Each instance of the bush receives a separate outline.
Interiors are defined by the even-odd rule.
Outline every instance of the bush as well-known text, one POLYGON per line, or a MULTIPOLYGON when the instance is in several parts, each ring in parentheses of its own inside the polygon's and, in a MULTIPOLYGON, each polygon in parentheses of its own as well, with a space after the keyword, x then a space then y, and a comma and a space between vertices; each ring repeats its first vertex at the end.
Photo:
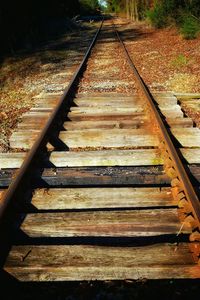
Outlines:
POLYGON ((152 25, 156 28, 160 28, 167 27, 165 26, 172 24, 170 23, 174 23, 174 19, 178 18, 177 17, 177 12, 179 5, 180 0, 163 0, 161 1, 156 1, 154 6, 153 9, 147 11, 147 17, 150 21, 152 25))
POLYGON ((190 15, 186 15, 188 16, 185 16, 182 22, 180 30, 181 33, 185 39, 195 39, 198 35, 200 31, 200 25, 199 21, 192 16, 190 15))
POLYGON ((156 28, 162 28, 171 25, 175 24, 179 28, 181 33, 185 39, 193 39, 197 37, 200 32, 200 22, 198 19, 200 12, 200 8, 197 0, 192 1, 172 0, 157 0, 152 10, 148 10, 146 14, 152 25, 156 28))
POLYGON ((163 7, 162 5, 157 3, 154 8, 155 9, 149 10, 146 13, 147 17, 150 21, 152 25, 156 28, 161 28, 165 27, 167 22, 167 18, 163 7))
POLYGON ((79 0, 81 10, 81 14, 93 14, 97 13, 97 10, 101 8, 100 7, 98 1, 99 0, 79 0))

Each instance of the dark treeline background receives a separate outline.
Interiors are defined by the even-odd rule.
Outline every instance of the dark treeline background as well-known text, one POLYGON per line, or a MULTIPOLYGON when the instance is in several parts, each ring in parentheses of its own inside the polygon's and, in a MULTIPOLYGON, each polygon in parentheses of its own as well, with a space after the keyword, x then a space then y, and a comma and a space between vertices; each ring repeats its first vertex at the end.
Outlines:
POLYGON ((1 53, 11 53, 20 48, 31 48, 39 42, 45 39, 49 34, 59 32, 65 29, 67 19, 80 14, 89 13, 96 13, 99 6, 97 0, 19 0, 15 1, 9 0, 3 0, 0 5, 0 17, 1 53))
MULTIPOLYGON (((19 0, 15 1, 9 0, 2 0, 0 4, 0 29, 1 41, 0 54, 9 53, 14 53, 19 49, 32 49, 41 41, 48 39, 50 35, 54 35, 59 33, 66 32, 66 28, 71 26, 69 18, 77 15, 92 14, 98 14, 100 9, 98 0, 19 0)), ((154 27, 159 28, 175 24, 185 38, 196 38, 200 33, 200 0, 107 0, 107 12, 114 12, 135 21, 148 18, 154 27)))
POLYGON ((155 18, 161 18, 163 15, 168 16, 173 16, 177 18, 178 14, 187 12, 196 16, 200 15, 200 0, 107 0, 108 6, 108 11, 116 12, 120 14, 125 15, 129 18, 133 20, 138 20, 144 18, 149 10, 155 12, 155 18))

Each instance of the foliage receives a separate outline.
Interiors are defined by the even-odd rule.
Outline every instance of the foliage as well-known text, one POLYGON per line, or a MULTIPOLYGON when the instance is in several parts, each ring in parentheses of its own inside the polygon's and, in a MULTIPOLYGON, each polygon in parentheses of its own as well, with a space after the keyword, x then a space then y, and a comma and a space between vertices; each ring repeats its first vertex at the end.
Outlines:
POLYGON ((112 1, 108 1, 107 11, 109 12, 113 12, 118 13, 124 9, 122 6, 123 5, 123 1, 117 0, 110 0, 112 1))
POLYGON ((107 10, 109 12, 113 12, 119 14, 125 15, 125 13, 127 17, 133 20, 144 19, 145 13, 145 11, 149 5, 152 0, 110 0, 106 3, 108 3, 107 10))
POLYGON ((164 8, 160 3, 156 3, 155 7, 151 10, 147 10, 146 14, 147 16, 147 17, 155 28, 161 28, 166 26, 167 21, 166 14, 164 8))
POLYGON ((186 0, 184 1, 185 3, 185 7, 188 12, 190 12, 190 14, 195 16, 198 17, 200 16, 200 7, 199 0, 186 0))
POLYGON ((181 5, 181 1, 179 0, 163 0, 159 1, 157 0, 154 5, 152 9, 148 10, 147 9, 146 15, 147 13, 147 17, 155 28, 160 28, 164 27, 168 25, 172 22, 172 20, 177 18, 177 11, 179 11, 181 5))
POLYGON ((100 11, 100 6, 98 0, 79 0, 80 4, 81 12, 83 14, 93 14, 98 12, 99 9, 100 11))
POLYGON ((187 65, 189 61, 185 55, 181 54, 180 54, 172 60, 172 65, 177 68, 183 67, 187 65))
POLYGON ((177 0, 156 0, 156 1, 152 9, 148 10, 146 14, 148 19, 149 19, 153 26, 157 28, 161 28, 169 25, 175 23, 179 29, 184 38, 188 39, 192 39, 197 37, 197 36, 200 31, 200 23, 198 19, 200 15, 200 6, 198 0, 183 0, 185 1, 177 0))
POLYGON ((17 48, 21 47, 25 47, 27 41, 32 43, 36 39, 41 37, 41 33, 45 26, 48 27, 48 22, 59 18, 63 18, 70 17, 79 13, 79 0, 42 0, 44 1, 36 0, 20 0, 16 1, 9 0, 5 1, 1 1, 0 6, 0 22, 1 46, 0 52, 14 52, 17 48))
POLYGON ((146 17, 146 12, 149 7, 148 1, 139 1, 138 4, 138 10, 139 18, 140 20, 144 20, 146 17))
POLYGON ((75 16, 81 13, 94 13, 99 6, 98 0, 41 0, 20 0, 16 1, 8 0, 0 2, 0 27, 1 43, 0 54, 10 52, 15 53, 18 48, 31 48, 36 44, 45 38, 49 36, 52 31, 57 33, 61 31, 65 28, 65 20, 67 24, 67 18, 75 16), (59 21, 62 26, 57 26, 59 21), (62 20, 64 24, 61 24, 62 20))
POLYGON ((184 19, 181 25, 180 31, 184 38, 187 39, 193 39, 197 37, 200 32, 200 23, 197 19, 190 15, 187 15, 184 19))

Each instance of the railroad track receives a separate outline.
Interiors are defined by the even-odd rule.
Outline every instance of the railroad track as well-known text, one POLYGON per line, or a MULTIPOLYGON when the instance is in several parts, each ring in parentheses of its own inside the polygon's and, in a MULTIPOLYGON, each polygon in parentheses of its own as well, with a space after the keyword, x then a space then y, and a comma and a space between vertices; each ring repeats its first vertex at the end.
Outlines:
POLYGON ((200 132, 194 125, 191 119, 184 115, 175 97, 169 93, 156 93, 150 94, 134 66, 115 26, 109 21, 105 21, 98 30, 82 62, 63 94, 44 94, 36 98, 36 106, 23 116, 22 121, 9 140, 12 152, 0 154, 1 168, 0 178, 1 192, 0 212, 1 218, 1 240, 4 247, 1 254, 2 279, 15 278, 21 281, 116 280, 132 279, 200 278, 199 256, 200 224, 200 208, 198 196, 199 174, 200 132), (117 71, 107 71, 105 62, 121 69, 126 63, 124 81, 117 77, 117 71), (101 86, 107 81, 107 89, 102 92, 97 81, 101 79, 101 86), (120 68, 118 57, 119 53, 124 56, 119 58, 123 63, 120 68), (130 94, 123 92, 125 88, 134 93, 130 94))

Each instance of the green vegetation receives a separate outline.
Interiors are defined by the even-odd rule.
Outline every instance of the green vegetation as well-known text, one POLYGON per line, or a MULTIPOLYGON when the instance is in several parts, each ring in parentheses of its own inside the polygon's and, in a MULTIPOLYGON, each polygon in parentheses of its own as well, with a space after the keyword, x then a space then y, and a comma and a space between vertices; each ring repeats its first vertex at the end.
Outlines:
POLYGON ((172 22, 172 19, 176 17, 176 7, 179 7, 178 1, 179 2, 181 1, 177 0, 162 0, 160 1, 156 0, 153 7, 146 12, 147 17, 150 21, 154 27, 158 28, 162 28, 168 25, 172 22))
POLYGON ((153 0, 111 0, 107 1, 108 5, 107 6, 107 11, 117 13, 121 15, 126 15, 128 19, 135 20, 143 19, 145 16, 145 11, 150 5, 152 1, 153 0))
POLYGON ((188 60, 187 57, 185 55, 181 54, 178 55, 178 56, 173 59, 171 63, 174 67, 179 68, 186 66, 189 62, 189 58, 188 60))
POLYGON ((187 15, 183 20, 181 26, 180 31, 184 38, 187 39, 193 39, 197 37, 200 31, 200 21, 193 17, 195 16, 187 15))
POLYGON ((200 13, 200 8, 199 1, 195 0, 184 0, 186 1, 178 0, 156 0, 154 6, 146 12, 147 17, 155 28, 162 28, 174 24, 179 28, 180 32, 185 39, 192 39, 197 37, 200 31, 200 19, 199 21, 200 13))
POLYGON ((118 13, 124 11, 124 6, 122 1, 116 0, 112 0, 108 2, 107 11, 109 12, 113 12, 118 13))
POLYGON ((127 17, 132 20, 141 20, 146 17, 155 28, 162 28, 167 26, 176 25, 182 35, 186 39, 192 39, 197 37, 200 32, 200 5, 199 0, 108 0, 107 11, 116 13, 127 17))
POLYGON ((164 9, 163 8, 160 4, 158 4, 151 10, 147 10, 146 14, 147 18, 148 18, 155 28, 161 28, 166 26, 167 24, 167 16, 164 9))
POLYGON ((92 14, 96 13, 100 10, 100 6, 98 0, 79 0, 80 6, 80 10, 81 14, 92 14))

